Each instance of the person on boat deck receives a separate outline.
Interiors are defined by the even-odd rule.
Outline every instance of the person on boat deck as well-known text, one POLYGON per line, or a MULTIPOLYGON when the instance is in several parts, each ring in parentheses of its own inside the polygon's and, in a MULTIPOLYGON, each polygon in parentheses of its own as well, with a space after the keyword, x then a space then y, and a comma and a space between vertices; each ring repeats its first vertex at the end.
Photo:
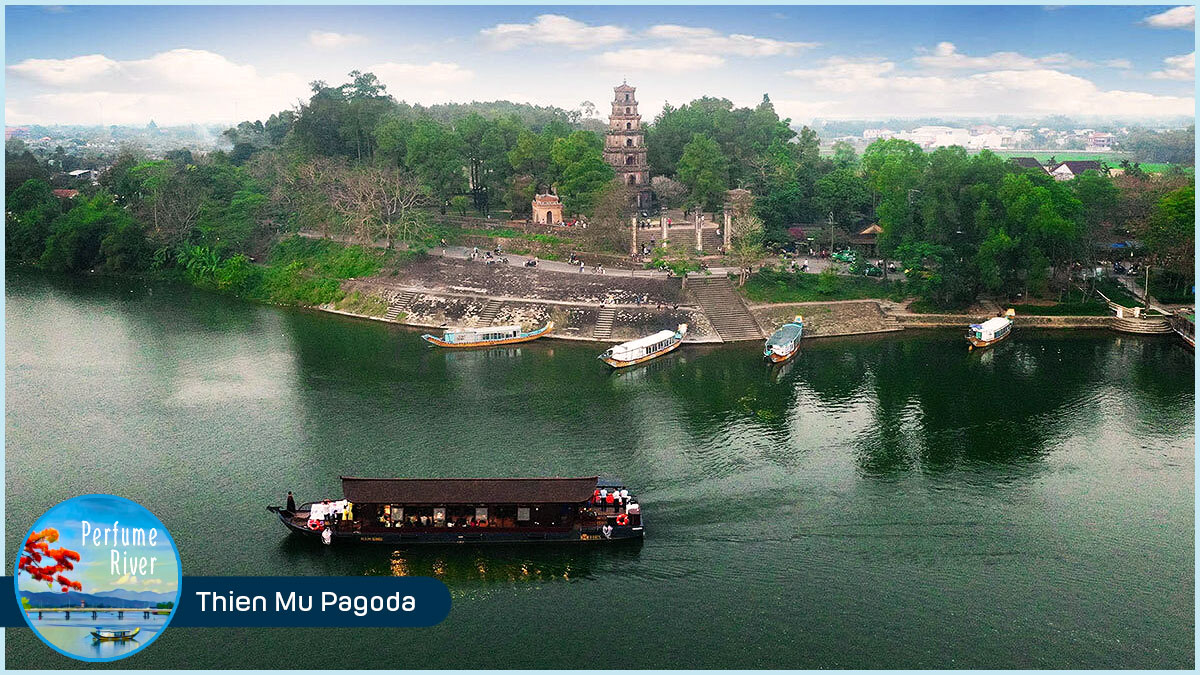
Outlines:
POLYGON ((627 489, 623 488, 620 491, 621 498, 623 503, 628 503, 629 499, 629 493, 627 489))
POLYGON ((292 512, 296 511, 296 505, 293 493, 289 490, 287 494, 286 505, 286 510, 292 512))

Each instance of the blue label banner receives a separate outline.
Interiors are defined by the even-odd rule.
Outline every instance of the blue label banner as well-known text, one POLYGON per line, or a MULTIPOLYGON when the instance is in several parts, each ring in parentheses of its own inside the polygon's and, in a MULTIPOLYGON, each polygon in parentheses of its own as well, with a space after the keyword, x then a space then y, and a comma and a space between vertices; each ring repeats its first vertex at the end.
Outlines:
MULTIPOLYGON (((451 606, 450 594, 444 583, 431 577, 193 577, 184 576, 179 604, 171 621, 171 627, 423 627, 436 625, 447 617, 451 606)), ((10 579, 0 585, 0 625, 7 627, 25 627, 10 579)), ((88 608, 82 607, 77 611, 86 612, 88 608)))

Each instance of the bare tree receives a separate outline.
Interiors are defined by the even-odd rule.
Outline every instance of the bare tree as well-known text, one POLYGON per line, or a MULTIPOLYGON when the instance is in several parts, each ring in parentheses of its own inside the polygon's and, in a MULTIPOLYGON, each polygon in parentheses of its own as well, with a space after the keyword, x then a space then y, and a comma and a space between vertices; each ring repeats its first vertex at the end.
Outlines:
POLYGON ((342 166, 325 184, 330 204, 341 218, 348 231, 364 243, 371 243, 381 237, 386 240, 388 248, 393 248, 396 239, 409 241, 420 236, 424 229, 424 220, 418 207, 426 203, 428 193, 412 173, 398 169, 374 166, 349 168, 342 166))
POLYGON ((765 249, 763 245, 763 222, 755 216, 747 213, 733 217, 731 228, 731 248, 729 252, 729 258, 739 267, 739 285, 744 285, 755 264, 762 260, 765 255, 765 249))
POLYGON ((651 179, 651 188, 654 191, 663 207, 667 209, 677 208, 682 205, 683 201, 686 196, 688 191, 686 186, 682 183, 665 176, 657 176, 651 179))
POLYGON ((630 245, 631 220, 635 212, 634 199, 636 192, 615 179, 605 186, 598 199, 591 218, 580 236, 594 249, 611 251, 628 252, 630 245))

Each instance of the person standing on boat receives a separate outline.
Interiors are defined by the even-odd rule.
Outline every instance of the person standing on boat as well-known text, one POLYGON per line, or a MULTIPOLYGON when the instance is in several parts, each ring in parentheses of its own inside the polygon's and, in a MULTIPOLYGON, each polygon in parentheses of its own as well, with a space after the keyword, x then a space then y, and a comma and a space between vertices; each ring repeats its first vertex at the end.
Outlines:
POLYGON ((286 507, 287 511, 292 512, 296 512, 296 505, 293 493, 288 490, 286 502, 286 507))

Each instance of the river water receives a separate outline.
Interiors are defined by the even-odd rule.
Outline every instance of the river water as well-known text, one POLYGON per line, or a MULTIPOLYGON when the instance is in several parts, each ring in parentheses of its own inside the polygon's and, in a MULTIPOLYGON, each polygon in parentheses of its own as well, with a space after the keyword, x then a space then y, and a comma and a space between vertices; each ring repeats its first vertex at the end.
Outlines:
MULTIPOLYGON (((1191 667, 1194 662, 1194 356, 1173 339, 1023 330, 994 350, 969 352, 957 331, 909 332, 869 338, 811 340, 783 371, 765 368, 757 344, 687 348, 638 369, 612 374, 596 358, 598 345, 549 340, 489 352, 444 352, 426 346, 415 331, 306 311, 259 306, 176 286, 10 274, 6 289, 7 550, 10 562, 29 523, 57 501, 86 492, 110 492, 138 501, 157 513, 178 544, 186 575, 433 575, 448 583, 454 603, 449 619, 435 628, 349 631, 173 629, 119 667, 399 668, 944 667, 1191 667), (291 538, 265 508, 293 489, 300 500, 340 495, 339 475, 426 476, 585 475, 622 476, 641 496, 648 527, 644 545, 446 549, 324 548, 291 538)), ((75 667, 23 629, 7 631, 7 667, 75 667)))

